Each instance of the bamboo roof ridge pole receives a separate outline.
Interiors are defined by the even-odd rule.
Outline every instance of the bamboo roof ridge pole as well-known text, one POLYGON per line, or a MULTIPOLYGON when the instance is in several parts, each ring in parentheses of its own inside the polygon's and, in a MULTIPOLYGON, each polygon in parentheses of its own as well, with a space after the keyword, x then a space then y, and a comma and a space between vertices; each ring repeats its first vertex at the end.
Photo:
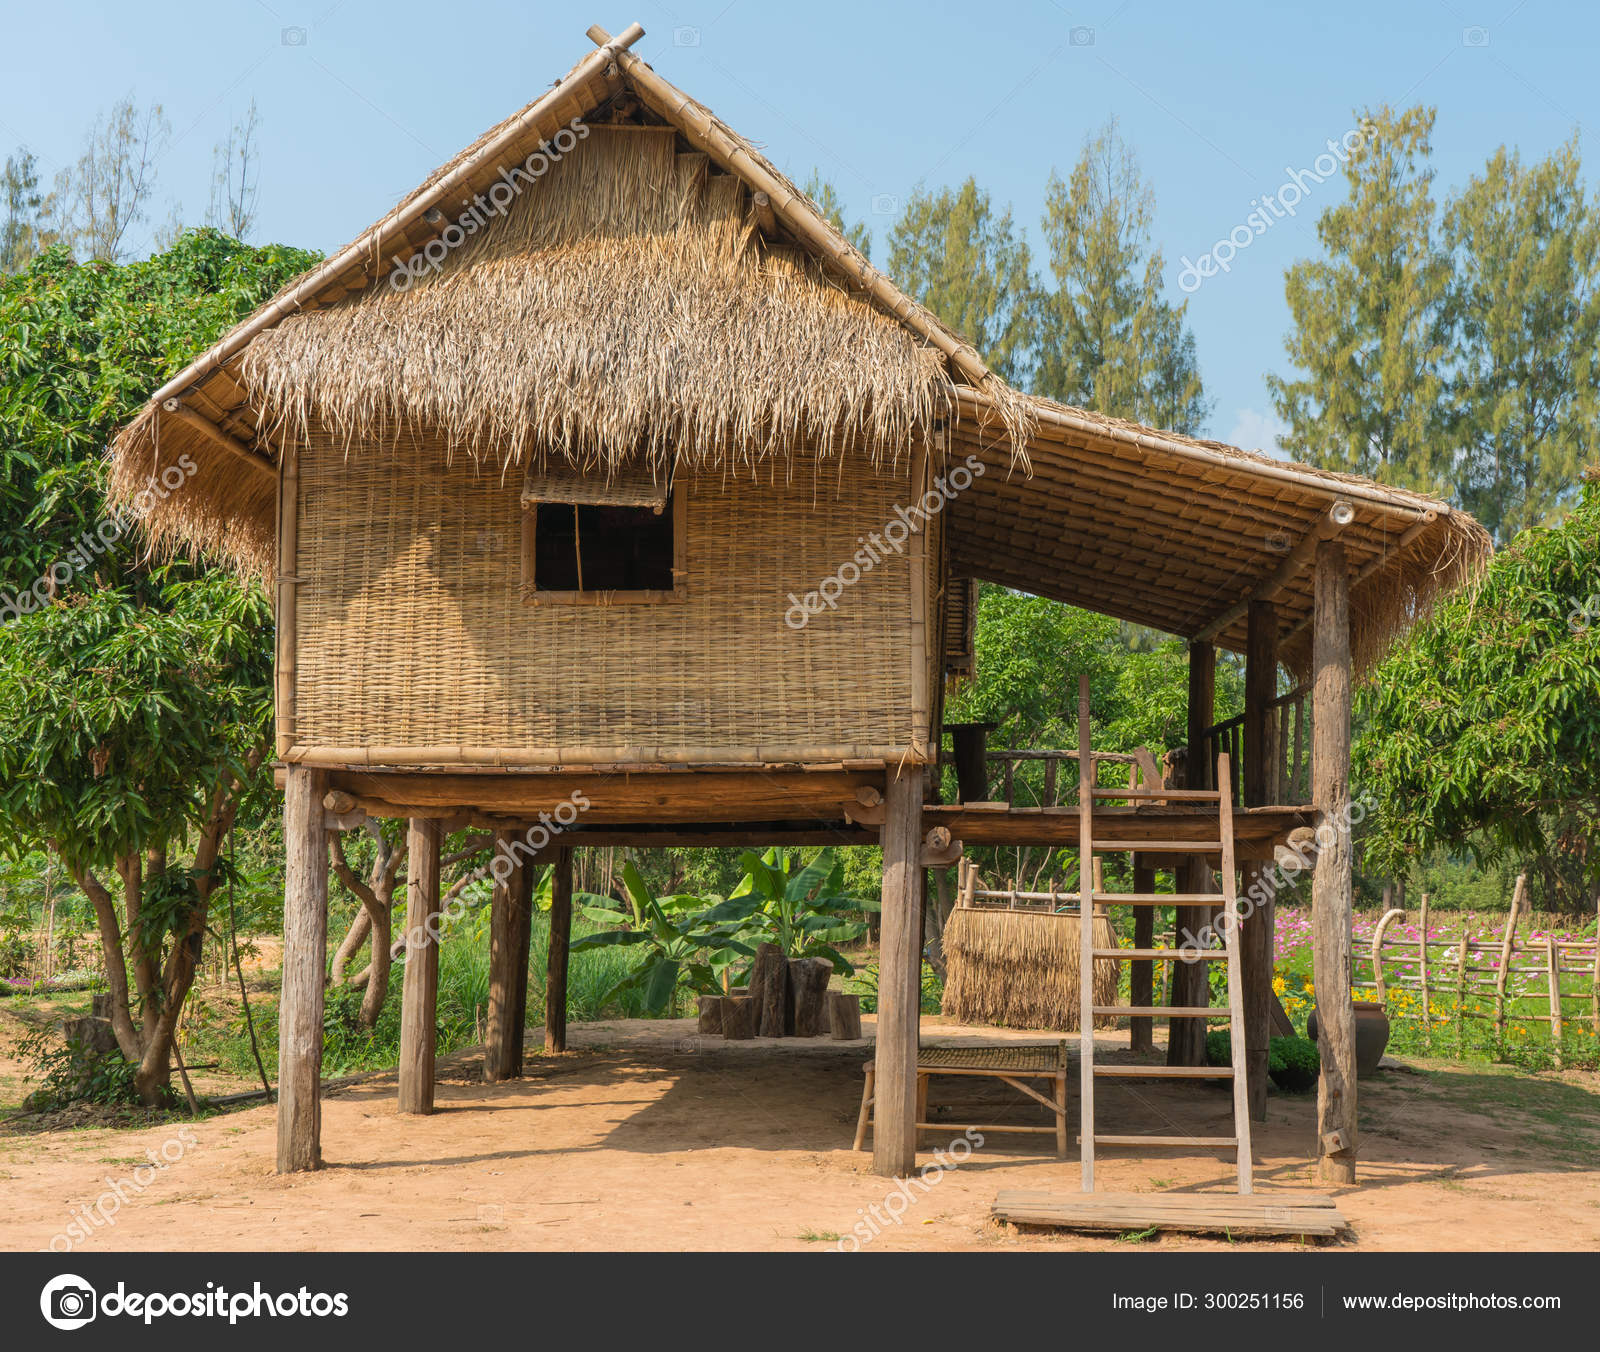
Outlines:
POLYGON ((439 957, 436 916, 440 906, 440 846, 443 832, 439 818, 412 818, 409 825, 407 869, 406 958, 403 976, 400 1055, 398 1067, 399 1111, 404 1114, 428 1114, 434 1110, 437 992, 439 957))
MULTIPOLYGON (((809 204, 755 159, 741 141, 727 132, 708 111, 653 70, 632 51, 619 50, 616 61, 645 102, 677 125, 692 146, 731 166, 753 190, 765 194, 775 215, 796 238, 813 248, 861 286, 879 305, 926 337, 974 387, 982 387, 992 376, 975 349, 946 329, 923 308, 912 301, 852 247, 841 248, 835 231, 809 204)), ((587 34, 595 42, 609 41, 605 30, 596 24, 587 34)))
POLYGON ((1350 994, 1353 863, 1350 824, 1351 673, 1347 567, 1343 542, 1333 539, 1320 541, 1316 556, 1313 667, 1312 786, 1321 839, 1313 874, 1313 953, 1321 1066, 1318 1091, 1318 1140, 1321 1178, 1326 1182, 1354 1184, 1357 1153, 1357 1102, 1354 1011, 1350 994))
POLYGON ((546 1055, 565 1053, 567 1037, 567 1000, 573 889, 572 848, 564 847, 557 850, 553 861, 552 898, 549 922, 544 1044, 546 1055))
POLYGON ((322 800, 327 788, 327 773, 312 768, 290 768, 286 778, 284 810, 285 876, 282 979, 280 1003, 276 1168, 279 1174, 321 1168, 320 1105, 327 919, 328 847, 324 828, 322 800))
POLYGON ((645 34, 637 22, 581 61, 570 73, 474 153, 305 276, 296 286, 263 308, 178 373, 151 397, 154 404, 179 395, 241 352, 259 334, 314 300, 327 283, 346 269, 366 265, 381 268, 391 260, 391 250, 410 250, 405 232, 446 201, 454 201, 457 193, 487 166, 491 166, 566 99, 573 90, 606 71, 620 54, 645 34))
POLYGON ((883 885, 880 933, 880 984, 875 1047, 874 1173, 885 1176, 907 1176, 915 1169, 916 1142, 917 1062, 919 1044, 921 952, 916 948, 920 926, 923 779, 922 766, 908 763, 888 771, 885 796, 885 820, 882 827, 883 885))
POLYGON ((1348 500, 1340 499, 1334 503, 1320 521, 1310 529, 1292 549, 1276 570, 1247 597, 1232 604, 1194 636, 1207 642, 1213 640, 1247 614, 1251 604, 1273 600, 1286 585, 1310 565, 1320 543, 1336 535, 1355 520, 1355 509, 1348 500))
POLYGON ((1086 1193, 1094 1192, 1095 1139, 1094 1134, 1094 1045, 1093 1034, 1094 908, 1092 900, 1095 885, 1092 848, 1094 762, 1091 747, 1091 724, 1089 678, 1085 673, 1079 677, 1077 716, 1079 755, 1079 887, 1080 951, 1079 955, 1080 1123, 1081 1190, 1086 1193))

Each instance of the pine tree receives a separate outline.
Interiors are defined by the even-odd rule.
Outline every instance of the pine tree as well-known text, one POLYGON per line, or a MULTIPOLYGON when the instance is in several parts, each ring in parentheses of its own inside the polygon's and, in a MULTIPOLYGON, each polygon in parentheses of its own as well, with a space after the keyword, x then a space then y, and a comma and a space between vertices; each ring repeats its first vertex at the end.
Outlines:
POLYGON ((36 157, 24 148, 14 156, 8 157, 0 181, 0 192, 5 212, 4 222, 0 226, 0 276, 18 273, 46 243, 41 234, 41 215, 44 203, 39 189, 36 157))
POLYGON ((987 194, 970 177, 957 191, 914 192, 890 235, 889 272, 899 286, 971 342, 990 369, 1017 385, 1026 380, 1032 333, 1033 284, 1028 246, 1015 230, 1009 209, 996 215, 987 194))
POLYGON ((1455 266, 1448 304, 1455 372, 1448 391, 1450 428, 1460 455, 1456 498, 1503 543, 1521 529, 1546 522, 1576 496, 1580 471, 1595 459, 1600 421, 1600 210, 1584 195, 1576 137, 1561 150, 1530 166, 1503 146, 1447 207, 1443 234, 1455 266))
POLYGON ((1326 257, 1296 263, 1287 274, 1285 290, 1294 326, 1285 341, 1286 352, 1303 377, 1267 376, 1277 413, 1290 430, 1278 440, 1283 448, 1322 467, 1362 474, 1395 485, 1443 493, 1453 470, 1443 405, 1444 313, 1449 264, 1436 243, 1430 153, 1435 110, 1418 107, 1397 114, 1386 106, 1361 118, 1364 138, 1351 148, 1344 172, 1348 190, 1346 200, 1323 211, 1316 226, 1326 257))
POLYGON ((1209 413, 1198 368, 1193 337, 1185 323, 1186 302, 1173 307, 1162 295, 1163 258, 1151 245, 1154 196, 1141 177, 1137 160, 1112 121, 1088 138, 1067 182, 1051 174, 1042 226, 1055 288, 1037 297, 1039 358, 1035 392, 1068 403, 1185 432, 1199 432, 1209 413))

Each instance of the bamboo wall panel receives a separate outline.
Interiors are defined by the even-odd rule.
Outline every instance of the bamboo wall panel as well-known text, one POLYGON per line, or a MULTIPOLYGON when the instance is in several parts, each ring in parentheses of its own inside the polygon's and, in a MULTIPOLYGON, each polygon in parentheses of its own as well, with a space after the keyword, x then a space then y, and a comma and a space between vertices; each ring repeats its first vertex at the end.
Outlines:
POLYGON ((909 559, 889 556, 798 632, 784 622, 791 592, 802 597, 857 552, 857 536, 882 529, 909 495, 909 481, 875 473, 864 460, 832 461, 818 476, 797 464, 792 480, 685 476, 687 597, 658 605, 525 606, 518 591, 519 475, 480 470, 460 457, 450 466, 439 447, 409 438, 391 452, 347 457, 332 437, 314 436, 302 450, 295 706, 299 746, 614 748, 620 759, 722 752, 734 760, 761 746, 882 748, 908 746, 912 731, 909 559))

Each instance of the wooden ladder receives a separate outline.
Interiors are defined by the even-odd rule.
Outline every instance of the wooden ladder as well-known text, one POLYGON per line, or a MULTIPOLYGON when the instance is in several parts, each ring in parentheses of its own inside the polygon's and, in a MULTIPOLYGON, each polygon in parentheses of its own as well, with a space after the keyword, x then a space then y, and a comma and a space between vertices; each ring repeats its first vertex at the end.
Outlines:
POLYGON ((1082 1192, 1094 1192, 1095 1147, 1218 1147, 1235 1149, 1239 1194, 1252 1194, 1252 1168, 1235 865, 1235 847, 1228 756, 1220 754, 1215 789, 1157 792, 1152 788, 1098 788, 1090 738, 1089 681, 1080 677, 1078 712, 1080 841, 1080 1129, 1082 1192), (1093 1030, 1096 1015, 1205 1019, 1219 1012, 1210 1006, 1141 1006, 1095 1003, 1093 974, 1095 961, 1182 961, 1183 948, 1098 948, 1093 935, 1096 904, 1131 906, 1202 905, 1209 908, 1219 905, 1228 921, 1221 923, 1225 947, 1200 951, 1198 961, 1225 961, 1232 1064, 1228 1067, 1100 1066, 1095 1061, 1093 1030), (1098 1078, 1232 1079, 1234 1134, 1229 1136, 1108 1135, 1095 1132, 1095 1085, 1098 1078), (1114 893, 1095 889, 1093 862, 1095 854, 1134 850, 1195 854, 1221 853, 1222 892, 1218 894, 1114 893), (1180 797, 1187 802, 1216 802, 1220 838, 1193 842, 1094 840, 1093 805, 1099 799, 1180 797))

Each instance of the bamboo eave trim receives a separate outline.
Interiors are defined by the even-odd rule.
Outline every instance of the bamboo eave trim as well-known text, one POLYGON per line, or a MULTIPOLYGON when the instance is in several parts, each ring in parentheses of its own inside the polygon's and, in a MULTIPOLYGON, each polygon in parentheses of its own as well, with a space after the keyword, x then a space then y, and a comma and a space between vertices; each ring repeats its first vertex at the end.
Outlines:
POLYGON ((580 746, 555 748, 385 747, 313 747, 295 744, 280 755, 284 764, 347 768, 373 767, 406 768, 473 766, 557 769, 594 764, 671 765, 764 768, 777 765, 849 762, 867 762, 874 766, 892 762, 925 763, 926 751, 915 746, 858 747, 764 746, 703 748, 671 747, 606 747, 580 746))

